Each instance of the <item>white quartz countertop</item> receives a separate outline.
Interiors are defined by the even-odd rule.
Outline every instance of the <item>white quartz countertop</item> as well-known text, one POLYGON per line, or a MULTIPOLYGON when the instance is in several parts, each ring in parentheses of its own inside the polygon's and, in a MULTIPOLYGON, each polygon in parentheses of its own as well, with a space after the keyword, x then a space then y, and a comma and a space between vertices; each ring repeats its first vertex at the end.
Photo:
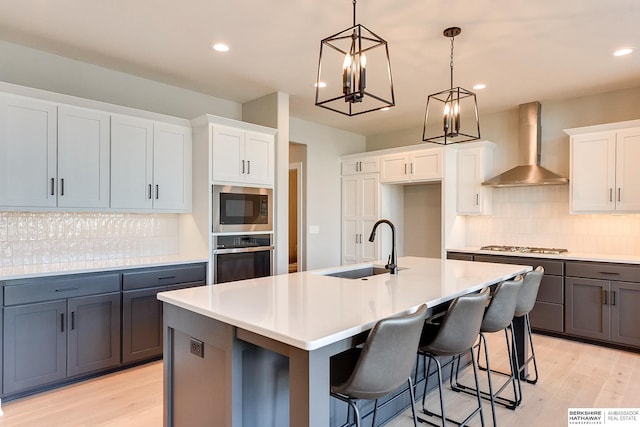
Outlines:
MULTIPOLYGON (((326 276, 322 274, 372 265, 366 264, 282 275, 160 293, 157 297, 162 301, 305 350, 313 350, 355 335, 371 328, 375 322, 383 318, 413 310, 423 303, 432 307, 461 295, 507 279, 531 269, 527 266, 484 263, 411 257, 403 257, 397 262, 401 269, 397 275, 383 274, 362 279, 346 279, 326 276)), ((383 261, 375 265, 384 265, 383 261)))
POLYGON ((447 249, 447 252, 455 252, 477 254, 512 256, 539 258, 566 260, 586 261, 619 263, 636 264, 640 264, 640 256, 636 255, 614 254, 589 253, 583 252, 575 252, 571 251, 560 254, 546 254, 530 253, 503 251, 498 251, 482 250, 477 247, 465 247, 463 248, 453 248, 447 249))
POLYGON ((75 274, 126 269, 149 267, 155 267, 159 266, 207 262, 207 258, 201 258, 190 256, 170 255, 168 256, 140 257, 132 258, 122 258, 77 262, 26 265, 10 267, 0 267, 0 281, 7 280, 62 275, 67 274, 75 274))

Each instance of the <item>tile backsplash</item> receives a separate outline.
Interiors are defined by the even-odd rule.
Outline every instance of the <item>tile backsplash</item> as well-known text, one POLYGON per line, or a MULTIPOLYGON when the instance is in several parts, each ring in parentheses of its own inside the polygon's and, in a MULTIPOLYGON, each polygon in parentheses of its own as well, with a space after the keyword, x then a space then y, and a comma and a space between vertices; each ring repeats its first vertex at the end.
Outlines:
POLYGON ((611 254, 640 255, 640 215, 636 214, 617 215, 613 214, 585 214, 573 215, 569 214, 569 186, 510 187, 493 189, 493 214, 488 216, 468 216, 466 222, 466 245, 472 247, 493 244, 565 248, 572 252, 611 254))
POLYGON ((98 260, 147 256, 159 256, 176 254, 178 250, 178 214, 85 213, 65 212, 0 212, 0 267, 98 260))

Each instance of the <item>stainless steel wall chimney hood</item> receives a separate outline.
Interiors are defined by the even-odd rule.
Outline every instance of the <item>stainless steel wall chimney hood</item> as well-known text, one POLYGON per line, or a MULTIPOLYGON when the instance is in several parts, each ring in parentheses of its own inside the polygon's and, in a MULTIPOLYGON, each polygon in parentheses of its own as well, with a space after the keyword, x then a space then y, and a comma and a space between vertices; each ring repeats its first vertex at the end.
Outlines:
POLYGON ((540 119, 541 105, 538 101, 519 105, 518 151, 519 165, 500 174, 482 183, 482 185, 497 187, 527 186, 542 185, 553 185, 568 184, 568 179, 554 173, 540 166, 541 148, 541 123, 540 119))

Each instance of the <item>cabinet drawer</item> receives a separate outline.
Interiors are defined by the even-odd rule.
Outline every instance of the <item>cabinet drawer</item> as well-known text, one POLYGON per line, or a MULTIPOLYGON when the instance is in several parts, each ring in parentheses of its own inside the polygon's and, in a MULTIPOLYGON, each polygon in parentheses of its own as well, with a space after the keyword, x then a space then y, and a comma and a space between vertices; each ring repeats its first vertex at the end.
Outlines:
POLYGON ((557 332, 564 333, 564 322, 563 305, 541 302, 537 302, 529 315, 532 328, 536 329, 540 329, 557 332))
POLYGON ((550 276, 544 275, 542 279, 537 297, 537 301, 560 304, 563 304, 564 300, 564 290, 563 285, 564 281, 563 277, 557 276, 550 276))
POLYGON ((468 253, 449 252, 447 255, 447 259, 457 260, 472 261, 473 261, 474 257, 472 254, 468 253))
POLYGON ((8 281, 4 289, 5 306, 68 298, 82 296, 120 291, 120 274, 116 273, 108 273, 104 274, 78 275, 62 276, 54 278, 38 279, 24 279, 8 281))
POLYGON ((618 281, 636 282, 640 282, 640 266, 620 264, 583 262, 566 262, 566 276, 573 277, 579 277, 618 281))
POLYGON ((562 261, 536 258, 513 256, 491 255, 474 255, 474 261, 511 264, 528 265, 534 268, 540 265, 545 269, 545 275, 555 275, 562 276, 564 272, 564 262, 562 261))
POLYGON ((192 282, 203 282, 205 279, 205 268, 204 264, 196 264, 192 265, 187 265, 157 268, 140 270, 123 273, 123 290, 131 290, 158 286, 162 286, 192 282))

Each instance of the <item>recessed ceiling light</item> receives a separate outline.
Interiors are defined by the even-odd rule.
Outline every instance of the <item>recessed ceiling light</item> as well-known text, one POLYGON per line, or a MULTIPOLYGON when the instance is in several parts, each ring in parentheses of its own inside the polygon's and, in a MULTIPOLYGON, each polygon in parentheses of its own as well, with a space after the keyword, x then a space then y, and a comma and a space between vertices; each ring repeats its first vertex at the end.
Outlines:
POLYGON ((486 88, 486 85, 481 83, 475 85, 474 84, 473 89, 477 90, 481 90, 486 88))
POLYGON ((617 50, 616 50, 613 55, 616 56, 624 56, 629 54, 633 52, 633 49, 631 48, 622 48, 617 50))
POLYGON ((226 52, 230 50, 229 46, 223 43, 212 43, 210 46, 211 49, 220 52, 226 52))
POLYGON ((381 111, 389 111, 390 109, 390 107, 384 107, 379 110, 381 111))
POLYGON ((315 83, 314 86, 316 87, 323 88, 324 88, 328 85, 324 82, 318 82, 320 83, 315 83))

